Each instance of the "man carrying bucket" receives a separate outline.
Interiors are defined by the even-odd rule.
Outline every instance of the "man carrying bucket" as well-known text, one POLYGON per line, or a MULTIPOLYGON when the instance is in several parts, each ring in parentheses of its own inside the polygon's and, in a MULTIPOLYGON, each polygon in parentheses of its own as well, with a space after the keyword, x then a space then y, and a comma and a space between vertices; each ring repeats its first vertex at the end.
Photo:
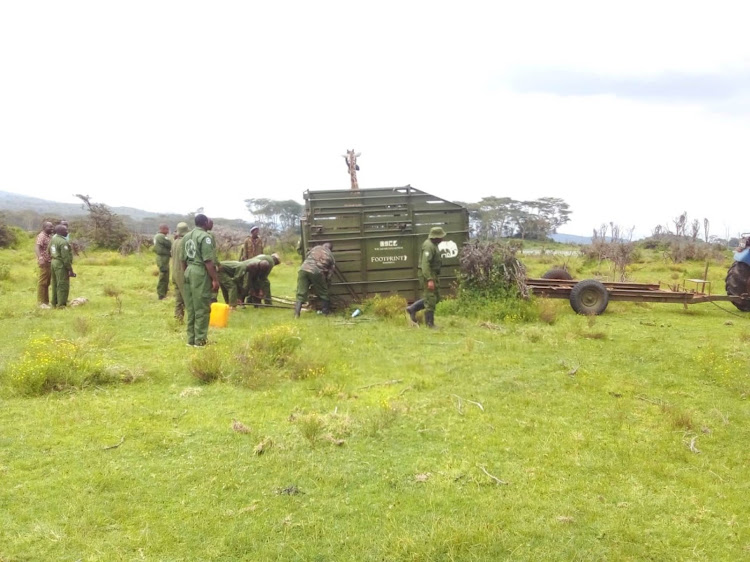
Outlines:
POLYGON ((195 219, 195 228, 184 237, 181 256, 182 267, 185 272, 184 287, 185 304, 187 313, 187 346, 202 347, 206 345, 210 315, 212 292, 219 290, 219 283, 215 265, 216 258, 214 245, 206 229, 209 224, 209 220, 204 214, 196 214, 195 219))

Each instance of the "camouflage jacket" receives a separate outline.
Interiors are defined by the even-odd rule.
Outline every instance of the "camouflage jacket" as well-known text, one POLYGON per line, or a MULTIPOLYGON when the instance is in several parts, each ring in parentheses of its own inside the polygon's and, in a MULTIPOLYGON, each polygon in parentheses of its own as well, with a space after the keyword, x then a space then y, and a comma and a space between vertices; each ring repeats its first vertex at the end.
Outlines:
POLYGON ((255 239, 251 237, 247 237, 243 245, 240 255, 240 261, 246 260, 257 256, 263 254, 264 246, 264 241, 259 237, 255 239))
POLYGON ((332 252, 321 245, 311 248, 299 269, 310 273, 320 273, 330 280, 335 266, 335 261, 332 252))

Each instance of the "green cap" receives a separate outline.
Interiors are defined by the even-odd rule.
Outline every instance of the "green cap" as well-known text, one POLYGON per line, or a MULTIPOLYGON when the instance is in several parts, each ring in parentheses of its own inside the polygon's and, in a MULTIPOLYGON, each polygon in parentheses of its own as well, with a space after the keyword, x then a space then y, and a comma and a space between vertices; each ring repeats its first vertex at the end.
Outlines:
POLYGON ((189 228, 186 222, 181 222, 179 223, 178 223, 176 228, 178 234, 183 235, 187 234, 189 228))
POLYGON ((429 233, 429 239, 444 238, 446 235, 446 233, 442 227, 432 227, 429 233))

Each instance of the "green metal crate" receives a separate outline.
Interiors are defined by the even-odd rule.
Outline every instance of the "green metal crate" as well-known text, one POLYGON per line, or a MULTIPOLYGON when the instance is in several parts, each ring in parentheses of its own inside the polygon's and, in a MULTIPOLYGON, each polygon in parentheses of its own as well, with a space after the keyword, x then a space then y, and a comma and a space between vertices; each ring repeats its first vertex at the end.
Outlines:
POLYGON ((419 285, 417 277, 421 247, 431 228, 440 225, 448 234, 440 246, 444 258, 440 281, 442 293, 449 295, 454 288, 459 267, 458 252, 469 239, 468 212, 464 207, 429 194, 409 186, 393 188, 377 188, 357 190, 305 191, 304 196, 306 204, 302 227, 302 247, 305 254, 311 247, 324 242, 332 242, 337 268, 330 291, 333 302, 339 306, 360 301, 378 294, 384 295, 399 294, 411 302, 419 297, 419 285))

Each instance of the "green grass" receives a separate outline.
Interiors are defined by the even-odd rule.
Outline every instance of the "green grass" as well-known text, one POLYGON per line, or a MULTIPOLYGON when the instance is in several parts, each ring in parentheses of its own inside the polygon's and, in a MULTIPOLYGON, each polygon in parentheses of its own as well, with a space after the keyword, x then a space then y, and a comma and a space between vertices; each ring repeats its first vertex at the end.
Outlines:
MULTIPOLYGON (((729 303, 693 305, 611 303, 604 316, 577 317, 564 300, 543 302, 543 321, 498 323, 437 313, 438 332, 411 328, 404 319, 375 315, 376 304, 358 318, 305 314, 295 323, 290 310, 249 309, 232 313, 228 328, 209 332, 214 345, 204 350, 186 348, 182 327, 172 319, 173 300, 157 301, 151 254, 126 258, 96 253, 78 261, 70 295, 88 297, 86 306, 60 311, 35 309, 34 259, 30 246, 0 252, 0 263, 11 271, 0 287, 0 561, 13 560, 738 560, 750 557, 750 514, 746 506, 750 469, 748 316, 737 316, 729 303), (44 337, 72 343, 88 361, 120 376, 119 380, 69 386, 34 397, 21 396, 9 381, 18 362, 44 337), (218 375, 208 384, 193 374, 196 367, 216 366, 218 375), (234 419, 248 430, 233 430, 234 419)), ((272 272, 274 295, 291 297, 295 286, 295 257, 272 272)), ((655 261, 636 264, 634 279, 653 282, 670 269, 655 261)), ((527 264, 534 275, 550 268, 545 256, 527 264)), ((721 280, 728 264, 715 264, 710 275, 721 280)), ((687 278, 703 264, 686 264, 679 273, 687 278)), ((576 277, 590 276, 586 265, 578 262, 576 277)))

